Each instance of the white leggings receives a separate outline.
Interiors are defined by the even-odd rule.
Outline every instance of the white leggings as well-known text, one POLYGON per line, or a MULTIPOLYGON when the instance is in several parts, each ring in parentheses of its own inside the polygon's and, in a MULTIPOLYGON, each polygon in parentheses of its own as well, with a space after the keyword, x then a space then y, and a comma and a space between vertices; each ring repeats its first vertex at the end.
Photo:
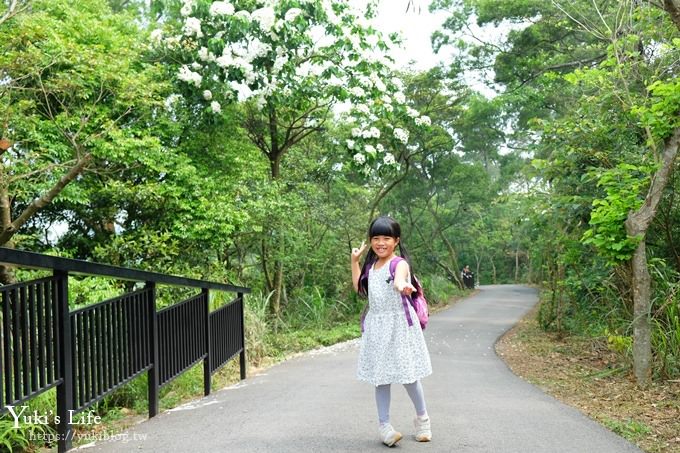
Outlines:
MULTIPOLYGON (((379 420, 379 424, 384 424, 389 423, 389 414, 391 395, 391 384, 387 384, 376 386, 375 394, 379 420)), ((418 381, 408 384, 404 384, 404 387, 413 403, 418 416, 423 416, 427 413, 426 408, 423 389, 419 379, 418 381)))

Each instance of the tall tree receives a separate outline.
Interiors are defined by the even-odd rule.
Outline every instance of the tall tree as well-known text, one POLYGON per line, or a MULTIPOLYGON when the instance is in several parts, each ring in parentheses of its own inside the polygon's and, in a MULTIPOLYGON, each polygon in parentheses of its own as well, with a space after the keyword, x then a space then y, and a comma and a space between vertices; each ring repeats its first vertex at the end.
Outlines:
POLYGON ((677 59, 677 2, 673 1, 540 2, 532 1, 439 0, 432 3, 433 8, 450 8, 452 15, 433 39, 438 46, 457 42, 469 66, 479 69, 493 67, 495 80, 507 89, 500 98, 506 102, 515 146, 535 151, 544 158, 543 175, 549 182, 552 193, 563 197, 554 206, 575 206, 576 222, 564 217, 565 231, 589 222, 591 227, 583 239, 614 262, 629 264, 631 271, 629 285, 634 301, 634 370, 639 384, 649 383, 651 361, 650 336, 650 279, 647 269, 646 234, 655 216, 676 157, 678 113, 674 63, 677 59), (513 22, 517 24, 504 39, 494 42, 485 41, 482 36, 454 41, 463 33, 472 34, 468 20, 473 14, 479 25, 513 22))
MULTIPOLYGON (((0 54, 0 70, 3 83, 0 87, 0 130, 7 143, 0 171, 0 245, 11 246, 16 233, 42 209, 58 196, 66 196, 84 203, 78 189, 71 184, 87 170, 102 169, 122 155, 147 152, 158 147, 157 140, 147 135, 143 127, 135 121, 148 103, 156 85, 149 76, 149 68, 139 63, 139 55, 143 49, 138 27, 129 17, 113 15, 104 0, 73 3, 61 0, 49 1, 31 1, 31 9, 0 25, 0 32, 4 37, 0 54)), ((0 279, 8 282, 12 276, 3 273, 0 279)))
MULTIPOLYGON (((244 126, 250 139, 269 161, 272 181, 277 185, 281 176, 282 160, 289 150, 311 135, 327 130, 333 107, 339 103, 349 102, 353 127, 333 129, 351 133, 338 142, 335 152, 352 155, 351 165, 366 175, 398 166, 396 150, 408 146, 410 130, 426 125, 430 121, 408 105, 401 81, 394 77, 390 50, 396 44, 380 34, 367 22, 375 13, 375 2, 369 2, 364 12, 354 10, 350 4, 325 0, 303 1, 292 0, 263 3, 183 0, 178 11, 168 8, 167 28, 155 30, 151 36, 158 50, 170 61, 179 63, 174 66, 181 105, 219 115, 226 104, 244 102, 244 126)), ((274 259, 271 284, 273 312, 279 313, 284 282, 283 259, 274 259)), ((263 240, 261 258, 266 269, 267 249, 274 248, 276 257, 286 256, 284 241, 272 228, 270 238, 278 238, 276 243, 263 240)))

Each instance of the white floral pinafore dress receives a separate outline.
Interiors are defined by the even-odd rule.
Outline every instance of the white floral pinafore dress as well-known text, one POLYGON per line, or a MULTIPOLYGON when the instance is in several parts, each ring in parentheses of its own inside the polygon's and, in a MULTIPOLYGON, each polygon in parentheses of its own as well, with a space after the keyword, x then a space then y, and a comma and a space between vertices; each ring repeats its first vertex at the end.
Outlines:
POLYGON ((426 343, 414 309, 408 304, 413 325, 409 327, 400 293, 395 288, 389 272, 389 262, 377 270, 370 268, 368 279, 368 297, 369 309, 364 320, 364 329, 361 339, 357 375, 358 380, 366 381, 376 386, 395 383, 408 384, 431 374, 432 370, 430 358, 426 343))

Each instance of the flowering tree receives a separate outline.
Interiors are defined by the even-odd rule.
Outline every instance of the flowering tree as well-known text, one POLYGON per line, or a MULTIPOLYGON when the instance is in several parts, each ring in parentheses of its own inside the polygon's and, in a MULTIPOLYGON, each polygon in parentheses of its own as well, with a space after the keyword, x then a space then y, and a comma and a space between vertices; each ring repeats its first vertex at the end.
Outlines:
POLYGON ((374 2, 369 2, 364 17, 344 2, 325 0, 294 0, 243 2, 182 0, 180 12, 182 23, 173 30, 155 30, 151 36, 155 46, 179 62, 176 75, 182 95, 172 99, 182 107, 201 106, 207 111, 218 115, 225 104, 242 101, 246 107, 245 127, 251 140, 270 160, 272 178, 279 178, 281 160, 288 149, 309 135, 324 130, 336 103, 350 104, 346 117, 352 135, 335 141, 349 154, 353 166, 366 175, 376 172, 384 173, 397 167, 404 158, 411 130, 430 125, 430 120, 408 105, 400 79, 396 78, 391 53, 397 46, 396 37, 385 37, 369 25, 374 13, 374 2))
MULTIPOLYGON (((341 155, 331 156, 340 162, 347 155, 351 166, 365 175, 383 175, 395 171, 413 151, 409 139, 414 128, 429 126, 430 120, 408 105, 401 81, 396 77, 390 52, 396 47, 396 37, 384 37, 368 23, 374 15, 374 2, 369 2, 364 15, 354 10, 346 3, 327 0, 279 0, 235 1, 183 0, 178 4, 181 21, 176 26, 152 32, 151 38, 156 48, 177 62, 176 77, 181 94, 173 97, 174 108, 188 108, 219 115, 226 104, 242 102, 245 110, 244 126, 251 140, 269 160, 272 180, 279 179, 282 158, 289 149, 311 134, 324 131, 338 104, 349 105, 344 115, 349 127, 331 128, 348 133, 348 137, 334 137, 341 155)), ((274 273, 267 270, 269 247, 262 241, 262 263, 264 274, 274 276, 266 279, 267 289, 273 292, 271 303, 274 313, 279 313, 283 289, 284 235, 272 231, 274 254, 274 273)), ((276 221, 270 218, 270 228, 276 231, 276 221)))

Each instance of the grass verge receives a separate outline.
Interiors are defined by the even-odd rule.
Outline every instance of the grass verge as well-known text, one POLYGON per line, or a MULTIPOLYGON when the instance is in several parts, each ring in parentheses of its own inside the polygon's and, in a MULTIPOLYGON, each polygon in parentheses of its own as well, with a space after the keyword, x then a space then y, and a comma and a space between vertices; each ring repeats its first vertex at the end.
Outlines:
POLYGON ((627 366, 619 361, 616 355, 607 348, 606 339, 571 337, 563 337, 542 331, 536 322, 537 307, 502 338, 496 345, 496 352, 508 365, 515 374, 540 388, 561 401, 576 408, 586 415, 650 453, 680 453, 680 381, 655 382, 650 388, 642 390, 637 387, 627 366))

